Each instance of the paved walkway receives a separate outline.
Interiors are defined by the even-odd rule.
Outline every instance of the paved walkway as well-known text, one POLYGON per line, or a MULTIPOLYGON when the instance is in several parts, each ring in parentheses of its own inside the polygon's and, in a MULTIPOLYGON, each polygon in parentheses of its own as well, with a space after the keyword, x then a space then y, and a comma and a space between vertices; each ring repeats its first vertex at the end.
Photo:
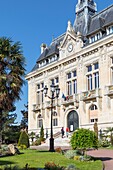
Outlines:
POLYGON ((105 149, 100 149, 98 150, 92 150, 87 152, 87 154, 98 158, 102 160, 104 165, 105 165, 105 166, 104 170, 113 170, 113 150, 105 149))

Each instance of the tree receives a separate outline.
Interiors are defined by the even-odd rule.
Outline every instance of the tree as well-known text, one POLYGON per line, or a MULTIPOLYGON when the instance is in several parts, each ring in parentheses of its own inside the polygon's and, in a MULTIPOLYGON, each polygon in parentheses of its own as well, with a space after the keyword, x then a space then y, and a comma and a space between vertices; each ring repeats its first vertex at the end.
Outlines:
MULTIPOLYGON (((7 111, 13 111, 15 107, 15 105, 14 107, 15 101, 20 100, 21 87, 22 87, 25 81, 24 82, 25 68, 25 59, 22 53, 22 47, 20 42, 18 42, 14 43, 10 38, 3 37, 1 38, 0 39, 0 132, 2 131, 2 125, 3 125, 2 121, 3 113, 7 111)), ((1 137, 2 135, 0 134, 0 140, 1 142, 1 137)))
POLYGON ((45 141, 44 135, 44 131, 43 124, 42 124, 40 132, 40 139, 41 141, 45 141))
POLYGON ((15 121, 17 117, 17 114, 15 113, 3 112, 2 121, 2 125, 3 123, 2 128, 2 142, 4 141, 6 143, 11 143, 15 142, 16 143, 19 137, 20 131, 20 126, 15 125, 17 124, 15 121))
POLYGON ((27 148, 31 145, 29 143, 29 139, 28 135, 25 130, 23 130, 20 135, 18 143, 18 146, 23 147, 25 146, 27 148))
POLYGON ((22 119, 20 125, 21 128, 24 129, 28 129, 28 104, 23 106, 25 106, 25 109, 23 110, 21 110, 22 115, 22 119))
POLYGON ((88 129, 84 129, 82 128, 77 130, 76 130, 73 134, 70 141, 71 145, 73 149, 79 149, 83 151, 83 156, 85 152, 88 148, 93 148, 97 149, 98 147, 98 142, 97 135, 95 134, 96 133, 88 129))

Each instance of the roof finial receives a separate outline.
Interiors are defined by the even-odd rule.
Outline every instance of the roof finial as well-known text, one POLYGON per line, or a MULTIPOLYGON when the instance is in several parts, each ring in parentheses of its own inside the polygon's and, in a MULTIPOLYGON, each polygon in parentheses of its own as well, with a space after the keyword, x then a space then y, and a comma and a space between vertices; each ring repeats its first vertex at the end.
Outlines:
POLYGON ((70 21, 68 21, 68 24, 67 31, 71 31, 72 30, 72 26, 70 21))

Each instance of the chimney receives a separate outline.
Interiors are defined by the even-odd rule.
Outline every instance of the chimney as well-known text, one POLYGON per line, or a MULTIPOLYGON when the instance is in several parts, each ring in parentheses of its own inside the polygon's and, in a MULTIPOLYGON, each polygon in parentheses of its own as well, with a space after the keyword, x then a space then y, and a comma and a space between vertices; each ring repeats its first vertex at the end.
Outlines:
POLYGON ((41 55, 43 53, 46 48, 46 44, 42 43, 41 46, 41 55))

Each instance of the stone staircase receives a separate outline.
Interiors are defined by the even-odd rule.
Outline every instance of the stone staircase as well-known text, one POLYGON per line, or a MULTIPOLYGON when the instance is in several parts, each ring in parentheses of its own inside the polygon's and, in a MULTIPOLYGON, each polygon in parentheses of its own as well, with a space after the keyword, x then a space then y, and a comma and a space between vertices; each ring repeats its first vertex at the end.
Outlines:
MULTIPOLYGON (((63 149, 70 149, 71 148, 70 143, 70 139, 71 135, 70 133, 68 139, 65 135, 62 139, 61 134, 60 132, 60 136, 59 134, 57 137, 55 135, 54 140, 54 148, 61 147, 63 149)), ((48 151, 50 144, 50 140, 49 139, 51 138, 48 137, 45 142, 45 143, 40 144, 42 145, 36 146, 32 146, 29 148, 34 149, 44 150, 47 149, 48 151)))

